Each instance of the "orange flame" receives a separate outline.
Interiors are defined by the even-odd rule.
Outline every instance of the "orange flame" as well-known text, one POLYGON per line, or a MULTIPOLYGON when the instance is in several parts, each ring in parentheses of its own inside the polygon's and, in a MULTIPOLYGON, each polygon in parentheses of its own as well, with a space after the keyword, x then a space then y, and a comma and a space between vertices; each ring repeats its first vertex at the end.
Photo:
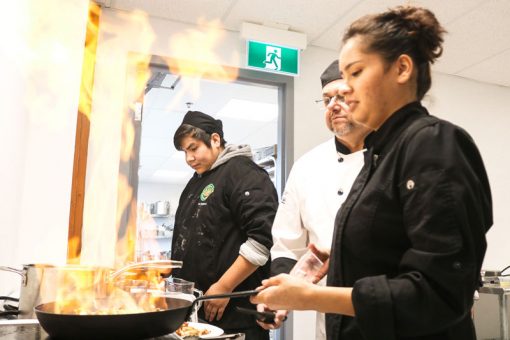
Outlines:
POLYGON ((80 90, 79 106, 78 108, 79 112, 85 115, 90 120, 91 107, 92 101, 92 91, 96 58, 97 41, 99 29, 99 17, 101 9, 97 4, 91 3, 89 7, 87 25, 87 31, 85 45, 83 64, 82 78, 80 90))
MULTIPOLYGON (((197 23, 198 29, 190 29, 182 33, 176 34, 170 38, 170 50, 175 52, 176 58, 164 58, 166 61, 171 73, 183 76, 181 89, 173 99, 169 106, 173 107, 180 102, 184 93, 189 91, 193 94, 194 98, 198 98, 200 94, 200 82, 201 78, 206 78, 214 80, 229 82, 236 80, 238 76, 238 69, 233 67, 227 67, 223 65, 215 50, 224 37, 225 33, 219 19, 210 21, 200 18, 197 23)), ((231 63, 237 66, 240 58, 238 52, 233 52, 231 58, 231 63)))
MULTIPOLYGON (((134 250, 137 244, 136 221, 148 216, 137 216, 136 201, 134 194, 134 183, 130 182, 129 164, 134 161, 137 137, 133 115, 137 103, 143 102, 144 89, 150 76, 150 51, 155 35, 148 21, 148 17, 144 12, 119 12, 115 14, 125 21, 131 22, 130 29, 135 30, 138 41, 137 53, 130 53, 126 66, 128 70, 127 79, 118 79, 114 63, 116 48, 116 35, 125 28, 116 25, 115 21, 102 24, 100 28, 101 32, 103 49, 112 52, 114 56, 110 55, 99 56, 94 60, 86 54, 83 66, 85 70, 93 69, 97 63, 103 63, 101 70, 108 72, 107 64, 112 66, 112 76, 103 75, 104 83, 96 83, 96 91, 101 92, 105 98, 123 98, 125 103, 120 118, 122 125, 120 149, 120 170, 117 186, 117 212, 115 218, 117 229, 117 237, 115 266, 125 264, 134 258, 134 250)), ((154 309, 154 300, 157 295, 138 294, 153 289, 161 292, 165 288, 158 270, 124 274, 113 282, 109 278, 111 270, 103 268, 75 268, 58 272, 57 312, 78 314, 146 311, 154 309)), ((199 81, 202 77, 222 81, 234 81, 238 76, 238 68, 222 66, 220 59, 214 51, 225 34, 218 20, 207 22, 201 18, 198 23, 198 28, 170 37, 169 45, 176 58, 165 58, 170 72, 185 76, 182 80, 181 95, 190 90, 197 98, 199 94, 199 81)), ((80 111, 86 112, 91 121, 100 120, 102 127, 112 127, 118 124, 119 116, 106 110, 116 110, 114 106, 99 106, 90 116, 92 88, 81 89, 86 95, 80 103, 80 111)), ((93 233, 99 245, 103 235, 102 224, 87 226, 95 229, 93 233)), ((231 64, 239 65, 239 54, 233 53, 231 64)), ((101 188, 86 191, 95 195, 101 194, 101 188)), ((108 213, 89 208, 95 214, 104 215, 108 213)), ((89 30, 98 30, 97 24, 90 24, 89 30)), ((87 41, 92 47, 98 41, 87 41)), ((79 239, 72 239, 71 243, 79 243, 79 239)), ((101 179, 94 184, 101 187, 101 179)), ((95 164, 88 168, 95 169, 95 164)), ((102 133, 107 135, 106 128, 102 133)), ((179 96, 175 96, 175 100, 179 100, 179 96)))

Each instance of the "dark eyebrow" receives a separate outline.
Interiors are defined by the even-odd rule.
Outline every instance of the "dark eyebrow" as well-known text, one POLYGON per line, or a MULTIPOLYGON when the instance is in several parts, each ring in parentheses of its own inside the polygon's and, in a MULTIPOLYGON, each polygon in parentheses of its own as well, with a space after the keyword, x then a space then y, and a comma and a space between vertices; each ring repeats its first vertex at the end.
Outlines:
MULTIPOLYGON (((361 62, 361 60, 358 60, 354 61, 346 65, 345 70, 346 71, 348 71, 349 68, 355 64, 361 62)), ((343 75, 342 71, 341 74, 343 75)))
POLYGON ((195 147, 195 143, 193 142, 191 143, 186 147, 182 149, 185 151, 188 150, 191 148, 195 147))

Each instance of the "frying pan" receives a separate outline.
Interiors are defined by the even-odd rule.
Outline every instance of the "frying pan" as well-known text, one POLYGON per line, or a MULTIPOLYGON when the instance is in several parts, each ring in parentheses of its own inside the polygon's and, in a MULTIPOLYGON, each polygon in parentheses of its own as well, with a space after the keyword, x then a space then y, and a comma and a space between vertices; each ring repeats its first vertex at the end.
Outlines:
POLYGON ((54 302, 39 305, 34 308, 37 318, 42 328, 54 339, 140 339, 160 336, 171 333, 178 329, 183 322, 187 320, 195 304, 202 300, 244 297, 258 294, 257 289, 226 294, 219 294, 199 297, 192 302, 185 299, 166 297, 156 298, 155 306, 167 306, 166 310, 158 311, 128 314, 108 315, 92 315, 60 314, 54 313, 54 302))

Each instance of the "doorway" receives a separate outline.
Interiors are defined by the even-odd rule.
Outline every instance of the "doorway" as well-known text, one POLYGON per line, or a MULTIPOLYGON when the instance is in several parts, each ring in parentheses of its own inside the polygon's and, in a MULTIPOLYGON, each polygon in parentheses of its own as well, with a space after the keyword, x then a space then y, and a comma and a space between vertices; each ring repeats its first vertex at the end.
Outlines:
POLYGON ((201 111, 222 120, 227 144, 250 144, 256 162, 268 172, 280 196, 292 162, 292 108, 293 78, 290 77, 240 69, 236 80, 228 82, 205 77, 197 78, 171 73, 166 66, 151 63, 152 74, 146 86, 143 103, 140 107, 139 144, 137 153, 138 171, 136 187, 137 197, 137 231, 136 254, 137 260, 145 260, 161 258, 169 258, 175 215, 180 195, 193 173, 184 160, 184 153, 176 150, 173 144, 173 135, 188 110, 201 111))

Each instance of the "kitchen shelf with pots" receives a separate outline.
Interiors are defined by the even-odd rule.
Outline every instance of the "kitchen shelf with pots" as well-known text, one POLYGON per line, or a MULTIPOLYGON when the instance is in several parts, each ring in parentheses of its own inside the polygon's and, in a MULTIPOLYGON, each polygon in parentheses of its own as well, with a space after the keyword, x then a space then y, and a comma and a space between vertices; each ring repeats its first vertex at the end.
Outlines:
POLYGON ((157 201, 153 203, 150 203, 149 207, 150 215, 154 217, 168 217, 170 214, 170 202, 168 201, 157 201))
POLYGON ((271 145, 271 146, 259 148, 253 150, 253 158, 254 162, 262 168, 267 171, 272 181, 275 182, 275 177, 277 162, 276 164, 277 150, 277 145, 271 145))
POLYGON ((140 231, 140 235, 139 235, 141 239, 171 239, 173 234, 173 225, 167 225, 163 223, 162 225, 159 225, 154 228, 149 228, 141 230, 140 231))

